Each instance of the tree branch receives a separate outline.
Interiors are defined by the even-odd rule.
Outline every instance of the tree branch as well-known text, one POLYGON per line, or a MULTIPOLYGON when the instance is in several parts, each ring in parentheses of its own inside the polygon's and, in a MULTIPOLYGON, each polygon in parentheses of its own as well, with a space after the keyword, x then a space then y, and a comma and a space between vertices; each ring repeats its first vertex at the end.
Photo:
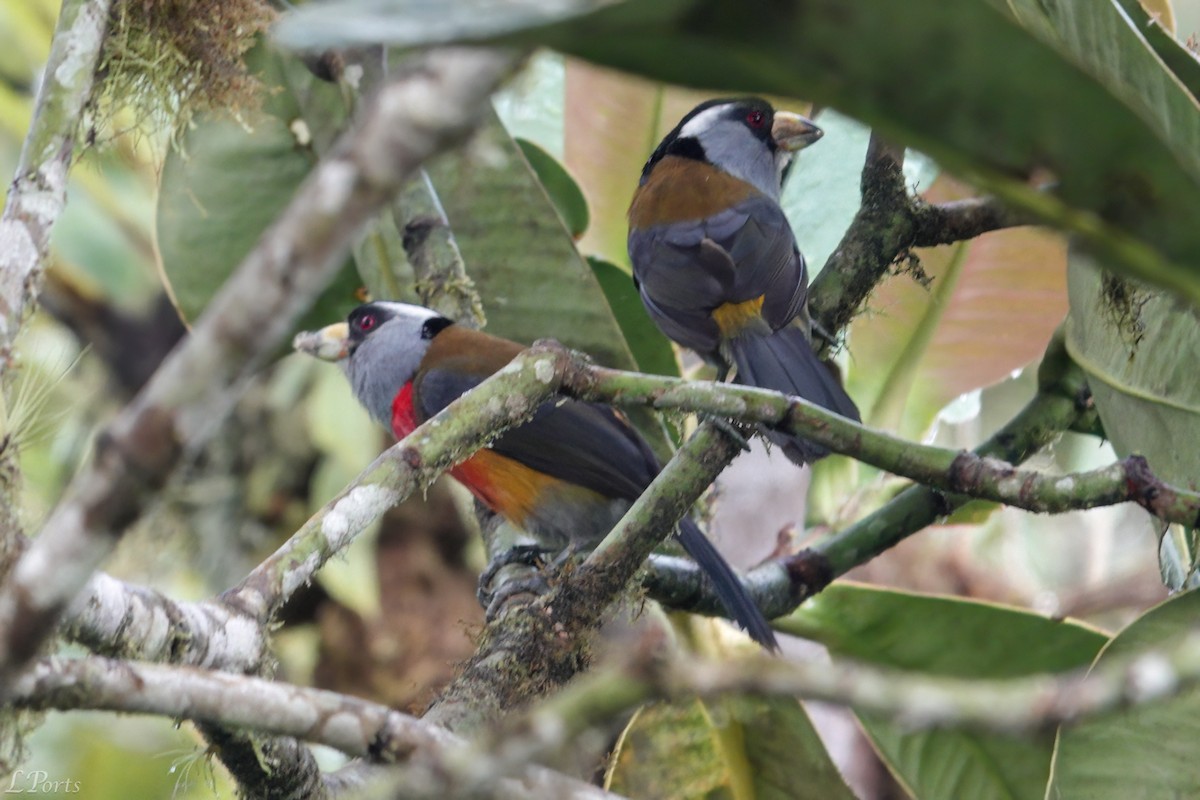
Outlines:
POLYGON ((793 697, 837 703, 864 713, 889 717, 909 730, 961 728, 1016 734, 1050 730, 1125 708, 1175 697, 1200 683, 1200 634, 1194 632, 1165 647, 1059 674, 984 680, 926 675, 839 658, 833 667, 826 663, 788 661, 756 655, 735 660, 708 660, 662 656, 662 648, 644 643, 623 664, 588 675, 495 733, 496 752, 520 752, 525 759, 544 759, 562 747, 562 741, 616 719, 647 702, 749 693, 762 696, 793 697))
POLYGON ((853 422, 802 399, 770 391, 722 383, 697 382, 594 367, 588 370, 586 387, 569 382, 563 389, 583 398, 622 405, 647 404, 661 410, 680 410, 721 415, 746 423, 759 423, 798 435, 860 461, 939 490, 997 502, 1037 513, 1055 513, 1135 501, 1165 521, 1193 525, 1200 516, 1200 494, 1170 486, 1152 476, 1143 458, 1131 457, 1101 469, 1059 476, 1019 468, 993 457, 916 443, 853 422))
POLYGON ((430 52, 417 69, 375 95, 360 124, 348 133, 299 189, 292 202, 217 295, 184 344, 171 355, 138 398, 119 415, 100 438, 94 463, 76 478, 71 489, 0 591, 0 684, 8 684, 15 670, 35 654, 68 604, 177 465, 185 450, 201 441, 236 393, 235 387, 271 353, 340 264, 340 258, 360 225, 382 206, 425 158, 468 133, 491 91, 513 66, 516 58, 506 51, 449 48, 430 52))
MULTIPOLYGON (((225 729, 243 729, 327 745, 349 755, 384 762, 406 761, 412 766, 399 774, 405 780, 405 796, 473 796, 481 788, 489 789, 489 796, 508 799, 527 798, 526 784, 554 790, 545 797, 612 798, 611 794, 541 767, 519 764, 498 772, 497 762, 448 731, 376 703, 324 690, 296 686, 259 678, 180 667, 132 663, 97 657, 77 659, 47 658, 37 662, 15 682, 12 700, 22 707, 37 709, 83 709, 146 713, 207 723, 221 736, 221 745, 231 744, 225 729)), ((271 785, 270 796, 279 797, 279 786, 271 785)))
POLYGON ((903 174, 904 149, 891 146, 876 134, 872 134, 860 181, 862 204, 839 244, 814 280, 810 291, 809 312, 814 322, 826 331, 840 331, 848 324, 867 297, 893 264, 902 259, 914 248, 940 245, 973 238, 990 231, 1032 223, 1030 216, 1007 209, 996 198, 978 198, 933 205, 909 194, 903 174))
POLYGON ((23 319, 32 311, 46 260, 51 230, 65 206, 68 170, 73 157, 76 134, 90 98, 107 24, 111 0, 65 0, 61 9, 48 60, 42 72, 32 120, 0 221, 0 375, 11 365, 13 343, 23 319))
POLYGON ((238 672, 257 672, 262 666, 269 651, 268 631, 259 621, 220 602, 180 602, 146 587, 124 583, 104 573, 96 573, 65 615, 63 635, 97 653, 116 658, 161 662, 238 672))

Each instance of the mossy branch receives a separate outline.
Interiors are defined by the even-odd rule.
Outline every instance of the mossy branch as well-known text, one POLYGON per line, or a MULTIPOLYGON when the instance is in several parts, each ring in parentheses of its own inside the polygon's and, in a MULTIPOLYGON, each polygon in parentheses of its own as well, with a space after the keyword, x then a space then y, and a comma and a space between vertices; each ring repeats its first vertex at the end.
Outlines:
POLYGON ((861 205, 845 234, 815 279, 810 291, 809 312, 815 324, 825 331, 840 331, 849 323, 875 286, 887 275, 890 268, 915 248, 933 246, 971 239, 987 232, 1032 223, 1032 216, 1012 209, 995 198, 989 197, 941 203, 930 203, 910 194, 903 173, 904 151, 872 134, 860 181, 861 205))

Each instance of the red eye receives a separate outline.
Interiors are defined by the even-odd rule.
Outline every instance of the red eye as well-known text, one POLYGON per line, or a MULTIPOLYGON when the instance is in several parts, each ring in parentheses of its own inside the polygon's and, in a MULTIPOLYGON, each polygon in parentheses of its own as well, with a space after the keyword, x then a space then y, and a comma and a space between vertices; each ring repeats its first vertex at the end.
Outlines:
POLYGON ((358 322, 359 329, 365 333, 373 329, 377 325, 377 320, 375 316, 370 314, 368 314, 361 317, 358 322))
POLYGON ((766 121, 766 114, 761 110, 752 110, 746 116, 746 122, 753 128, 757 129, 762 128, 766 121))

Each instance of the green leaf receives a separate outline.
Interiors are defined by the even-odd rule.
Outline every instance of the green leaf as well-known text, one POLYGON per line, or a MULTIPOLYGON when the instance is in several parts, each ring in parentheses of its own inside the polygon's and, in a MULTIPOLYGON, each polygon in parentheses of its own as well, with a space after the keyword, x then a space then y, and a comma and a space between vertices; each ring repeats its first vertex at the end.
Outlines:
MULTIPOLYGON (((1017 18, 1028 25, 1030 29, 1082 65, 1126 104, 1140 113, 1152 124, 1195 176, 1200 170, 1200 154, 1195 147, 1200 141, 1200 120, 1195 99, 1166 67, 1117 0, 1059 0, 1050 4, 1039 0, 1008 0, 1017 18)), ((1138 15, 1143 23, 1149 22, 1149 15, 1143 11, 1138 15)), ((1191 71, 1194 76, 1196 66, 1192 57, 1191 71)))
POLYGON ((1200 352, 1200 312, 1170 295, 1135 282, 1104 275, 1082 252, 1072 252, 1069 273, 1070 314, 1066 331, 1066 345, 1072 359, 1085 370, 1106 433, 1119 455, 1144 454, 1156 475, 1169 482, 1194 489, 1200 486, 1200 385, 1195 378, 1193 355, 1200 352))
POLYGON ((481 296, 488 322, 487 332, 525 343, 549 336, 592 355, 601 364, 632 370, 635 362, 594 274, 576 249, 572 239, 518 147, 494 115, 477 136, 475 148, 463 154, 448 154, 427 165, 469 273, 481 296), (486 159, 473 154, 486 153, 486 159))
POLYGON ((799 702, 787 698, 761 699, 749 697, 731 697, 712 702, 697 700, 684 703, 653 705, 640 710, 620 737, 606 781, 609 790, 632 797, 651 797, 660 800, 681 800, 702 797, 724 797, 742 800, 851 800, 854 796, 846 786, 799 702))
POLYGON ((654 374, 676 376, 680 374, 679 364, 670 341, 662 334, 646 312, 638 292, 629 273, 610 263, 596 257, 588 257, 588 261, 621 328, 623 334, 633 353, 639 371, 654 374))
MULTIPOLYGON (((784 619, 773 622, 778 630, 823 642, 835 656, 937 675, 995 679, 1074 669, 1087 665, 1107 640, 1102 633, 1077 623, 1052 620, 1020 609, 956 598, 914 594, 837 582, 784 619)), ((1041 798, 1049 773, 1053 739, 1048 735, 1020 738, 957 731, 909 732, 901 725, 860 714, 864 727, 897 777, 921 800, 1041 798)))
POLYGON ((1145 37, 1146 41, 1168 68, 1183 84, 1194 97, 1200 97, 1200 60, 1176 38, 1173 31, 1163 25, 1174 26, 1174 20, 1168 0, 1156 0, 1156 4, 1162 6, 1163 10, 1152 14, 1137 0, 1117 0, 1121 8, 1133 23, 1133 27, 1145 37), (1158 15, 1165 13, 1167 17, 1164 21, 1158 15))
MULTIPOLYGON (((520 42, 546 44, 593 61, 661 80, 725 91, 751 91, 805 96, 835 107, 928 154, 982 186, 1051 223, 1076 232, 1117 268, 1181 292, 1200 302, 1200 270, 1193 257, 1200 248, 1200 172, 1194 121, 1163 109, 1149 116, 1128 106, 1129 96, 1151 79, 1114 91, 1052 46, 1021 28, 1007 12, 981 0, 947 3, 928 0, 900 4, 879 0, 848 4, 834 0, 784 5, 764 2, 730 5, 711 0, 667 0, 659 3, 609 5, 591 15, 515 37, 520 42), (1036 191, 1028 180, 1048 169, 1058 180, 1052 191, 1036 191)), ((1178 87, 1161 101, 1174 109, 1181 93, 1178 87)))
POLYGON ((837 655, 903 669, 918 670, 938 675, 995 679, 1015 677, 1044 671, 1057 672, 1088 664, 1108 638, 1102 632, 1077 622, 1054 620, 1020 608, 947 596, 911 593, 837 581, 788 616, 773 622, 777 630, 820 641, 837 655), (946 631, 956 632, 952 646, 947 646, 946 631))
POLYGON ((576 239, 582 236, 589 226, 589 215, 587 203, 579 186, 565 168, 552 156, 536 144, 526 139, 516 138, 515 140, 546 192, 571 236, 576 239))
POLYGON ((592 4, 573 0, 507 0, 503 4, 490 0, 457 0, 449 3, 414 0, 329 0, 298 8, 285 16, 276 26, 274 34, 280 42, 295 50, 321 50, 325 48, 380 43, 402 48, 432 42, 492 37, 580 14, 590 8, 592 4))
MULTIPOLYGON (((194 320, 286 205, 317 161, 309 142, 333 138, 328 112, 342 103, 337 87, 317 81, 300 62, 261 48, 256 54, 263 71, 264 108, 244 125, 217 114, 200 115, 183 136, 181 147, 170 152, 163 167, 157 212, 157 239, 168 289, 185 319, 194 320), (310 104, 321 112, 312 116, 301 114, 301 103, 310 104)), ((353 306, 360 280, 349 262, 301 321, 297 329, 322 325, 333 319, 344 317, 353 306)))
MULTIPOLYGON (((1102 271, 1084 253, 1072 252, 1069 272, 1070 310, 1065 339, 1071 358, 1084 369, 1106 435, 1120 457, 1135 453, 1145 456, 1156 476, 1172 484, 1195 489, 1200 483, 1200 388, 1195 381, 1192 361, 1179 354, 1200 352, 1200 313, 1170 294, 1102 271)), ((1197 580, 1195 555, 1188 543, 1190 539, 1177 529, 1161 540, 1159 551, 1160 568, 1166 585, 1176 590, 1197 580)))
MULTIPOLYGON (((1059 732, 1048 798, 1087 798, 1091 800, 1147 800, 1200 797, 1200 772, 1196 768, 1196 743, 1200 738, 1200 688, 1193 687, 1174 697, 1150 704, 1141 704, 1074 725, 1063 726, 1059 732)), ((1119 633, 1097 658, 1096 665, 1127 658, 1142 650, 1169 646, 1194 630, 1200 610, 1200 593, 1191 591, 1177 595, 1152 609, 1119 633)))

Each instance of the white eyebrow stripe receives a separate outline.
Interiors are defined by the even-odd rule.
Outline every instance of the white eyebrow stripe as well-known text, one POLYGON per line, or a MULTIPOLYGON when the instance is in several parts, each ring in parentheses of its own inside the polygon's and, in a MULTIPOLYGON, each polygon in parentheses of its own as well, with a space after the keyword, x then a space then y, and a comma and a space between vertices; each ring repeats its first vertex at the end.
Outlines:
POLYGON ((680 130, 680 137, 698 138, 701 133, 711 127, 728 107, 729 104, 723 104, 706 109, 688 121, 680 130))

